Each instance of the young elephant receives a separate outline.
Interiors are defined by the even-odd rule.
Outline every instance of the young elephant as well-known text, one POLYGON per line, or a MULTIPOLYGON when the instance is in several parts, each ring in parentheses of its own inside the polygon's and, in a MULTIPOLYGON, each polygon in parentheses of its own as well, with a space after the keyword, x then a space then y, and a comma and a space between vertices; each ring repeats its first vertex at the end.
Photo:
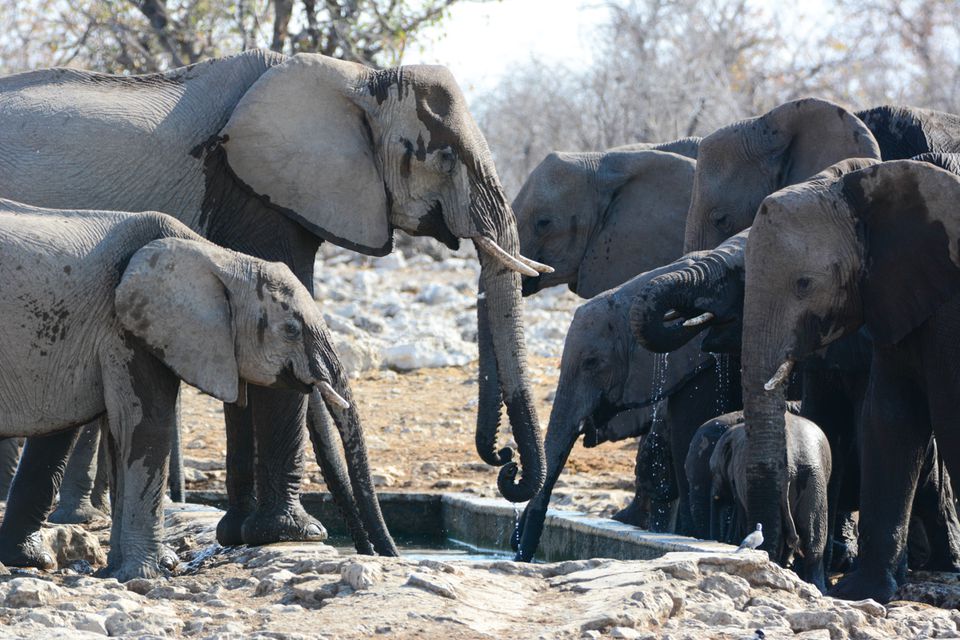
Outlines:
MULTIPOLYGON (((106 413, 109 425, 114 516, 107 573, 122 580, 159 574, 161 518, 171 434, 176 425, 176 401, 181 379, 227 403, 245 404, 247 383, 310 392, 316 385, 346 436, 360 432, 357 414, 350 406, 350 393, 320 313, 309 293, 286 266, 257 259, 221 248, 205 240, 174 219, 163 214, 43 210, 0 199, 0 280, 5 294, 0 299, 0 348, 5 366, 0 377, 0 436, 41 436, 71 430, 106 413)), ((51 496, 33 494, 33 509, 49 510, 51 496)), ((38 544, 39 532, 20 532, 24 545, 38 544)), ((16 513, 19 507, 12 501, 7 507, 16 513)))
MULTIPOLYGON (((827 485, 831 470, 831 453, 829 443, 822 432, 813 422, 789 413, 785 413, 786 445, 786 483, 779 501, 785 544, 779 559, 783 562, 793 551, 802 555, 802 570, 797 570, 801 577, 817 586, 821 591, 825 590, 823 558, 827 540, 828 507, 827 502, 827 485)), ((743 423, 743 412, 736 412, 717 419, 732 425, 719 437, 709 463, 713 481, 712 490, 713 504, 712 511, 716 512, 723 504, 733 500, 736 526, 731 528, 727 541, 738 541, 753 528, 746 520, 746 489, 748 480, 746 462, 747 430, 743 423)), ((714 513, 710 519, 720 521, 714 513)))
MULTIPOLYGON (((780 191, 764 200, 747 244, 744 325, 743 378, 745 409, 755 434, 753 457, 768 461, 749 481, 767 494, 783 476, 776 452, 783 448, 782 392, 779 384, 796 360, 866 325, 873 339, 873 356, 863 418, 863 441, 871 446, 862 458, 860 566, 836 586, 835 593, 841 597, 889 600, 897 587, 896 576, 922 461, 932 432, 951 478, 960 478, 960 434, 956 398, 960 390, 960 329, 960 257, 956 256, 960 233, 960 177, 926 163, 906 160, 881 163, 828 180, 820 180, 780 191)), ((770 509, 761 503, 760 514, 770 509)))

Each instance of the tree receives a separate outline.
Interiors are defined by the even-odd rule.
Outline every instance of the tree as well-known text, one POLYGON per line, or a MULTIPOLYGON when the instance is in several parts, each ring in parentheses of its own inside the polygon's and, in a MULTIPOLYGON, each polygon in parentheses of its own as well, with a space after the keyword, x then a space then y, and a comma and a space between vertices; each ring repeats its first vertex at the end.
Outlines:
POLYGON ((399 65, 407 45, 421 30, 442 20, 456 0, 11 0, 0 8, 0 23, 11 26, 0 37, 0 72, 11 72, 46 66, 76 66, 113 73, 141 73, 159 71, 256 47, 268 47, 283 53, 317 52, 374 66, 399 65))

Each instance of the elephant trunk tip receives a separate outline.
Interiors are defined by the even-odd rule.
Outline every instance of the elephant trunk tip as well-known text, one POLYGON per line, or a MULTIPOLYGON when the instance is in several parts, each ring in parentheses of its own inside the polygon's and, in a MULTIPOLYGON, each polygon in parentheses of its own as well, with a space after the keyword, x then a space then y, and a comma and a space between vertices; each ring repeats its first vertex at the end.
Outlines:
POLYGON ((509 462, 500 469, 497 482, 498 489, 503 497, 510 502, 516 503, 529 501, 542 489, 545 479, 541 473, 535 479, 522 474, 517 482, 520 469, 516 462, 509 462))

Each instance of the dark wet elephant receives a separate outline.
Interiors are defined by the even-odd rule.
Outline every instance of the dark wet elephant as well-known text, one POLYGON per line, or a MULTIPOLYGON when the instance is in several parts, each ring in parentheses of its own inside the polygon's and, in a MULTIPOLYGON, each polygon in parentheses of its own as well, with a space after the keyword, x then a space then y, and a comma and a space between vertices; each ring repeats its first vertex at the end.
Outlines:
MULTIPOLYGON (((737 388, 725 393, 717 385, 716 362, 713 356, 702 352, 697 340, 660 361, 660 366, 652 369, 646 364, 653 355, 640 348, 630 333, 629 310, 637 290, 659 273, 655 270, 631 279, 619 287, 596 296, 577 310, 566 337, 555 401, 551 413, 545 444, 547 456, 547 479, 541 492, 528 504, 520 521, 515 541, 518 560, 529 560, 535 554, 552 490, 577 439, 583 434, 586 443, 595 439, 612 417, 627 409, 648 406, 666 398, 665 410, 659 415, 651 415, 650 422, 665 421, 667 436, 654 439, 646 446, 656 444, 659 451, 641 451, 638 460, 648 454, 674 470, 677 490, 650 497, 663 502, 651 509, 651 526, 663 530, 672 528, 674 514, 680 518, 675 527, 683 531, 689 529, 689 511, 686 506, 686 482, 683 473, 683 463, 692 434, 707 418, 726 411, 728 405, 739 406, 740 400, 737 388), (679 507, 671 503, 676 495, 680 498, 679 507)), ((660 431, 654 425, 653 435, 660 431)))
MULTIPOLYGON (((488 359, 499 373, 497 394, 506 400, 523 470, 506 451, 501 456, 500 490, 511 500, 527 500, 543 483, 543 452, 526 369, 518 271, 532 275, 539 266, 520 258, 515 222, 485 142, 453 77, 442 67, 415 66, 378 70, 309 53, 287 57, 264 51, 253 51, 145 77, 119 77, 58 68, 0 79, 2 142, 0 167, 0 195, 47 207, 169 211, 206 237, 226 247, 287 264, 308 288, 313 288, 315 254, 323 239, 375 256, 392 250, 394 229, 433 237, 454 247, 460 238, 473 239, 480 253, 483 314, 489 315, 488 359)), ((245 408, 225 404, 229 506, 217 534, 224 544, 315 538, 321 526, 302 509, 298 497, 303 465, 304 423, 318 416, 296 392, 254 389, 245 408)), ((369 483, 349 472, 326 478, 363 552, 396 553, 373 514, 359 513, 353 496, 369 483)), ((67 451, 27 444, 23 469, 52 464, 67 451)), ((338 453, 324 451, 323 472, 344 472, 338 453)), ((315 439, 324 425, 311 424, 315 439)), ((359 450, 345 450, 348 462, 359 450)), ((17 513, 9 503, 7 519, 17 513)), ((363 448, 362 438, 348 445, 363 448)))

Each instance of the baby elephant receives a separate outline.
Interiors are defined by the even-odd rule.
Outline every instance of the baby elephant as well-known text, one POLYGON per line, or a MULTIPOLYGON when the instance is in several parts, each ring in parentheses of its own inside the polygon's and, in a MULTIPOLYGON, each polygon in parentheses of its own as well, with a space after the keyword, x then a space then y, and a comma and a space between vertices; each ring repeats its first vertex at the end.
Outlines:
MULTIPOLYGON (((828 519, 827 486, 832 464, 829 443, 818 426, 805 418, 785 413, 787 449, 786 453, 787 473, 786 495, 782 497, 781 506, 786 547, 779 560, 784 561, 792 550, 802 557, 802 563, 797 563, 797 574, 823 591, 825 590, 823 557, 828 535, 828 519)), ((713 501, 715 509, 720 508, 728 501, 733 501, 738 529, 730 532, 730 539, 738 541, 754 527, 745 522, 747 489, 746 458, 747 432, 742 420, 742 412, 719 417, 717 421, 731 425, 720 437, 710 458, 710 469, 713 476, 713 501)))
POLYGON ((211 244, 171 217, 156 213, 49 211, 0 199, 0 355, 0 436, 41 436, 75 428, 106 414, 109 425, 114 511, 107 574, 122 580, 159 575, 163 498, 172 433, 176 426, 176 403, 180 379, 225 402, 244 404, 247 383, 309 392, 317 386, 337 421, 352 420, 347 387, 320 313, 309 293, 286 266, 245 256, 211 244))

